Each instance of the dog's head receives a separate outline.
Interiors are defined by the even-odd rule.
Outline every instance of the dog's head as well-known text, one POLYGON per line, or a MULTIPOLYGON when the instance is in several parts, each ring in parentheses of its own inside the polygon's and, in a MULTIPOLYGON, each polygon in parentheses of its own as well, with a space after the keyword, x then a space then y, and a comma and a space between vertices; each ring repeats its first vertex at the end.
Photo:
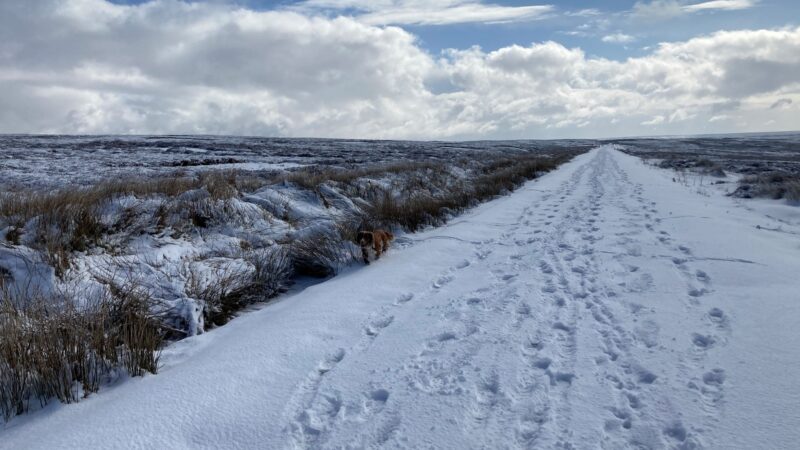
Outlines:
POLYGON ((359 244, 359 245, 364 246, 370 245, 373 241, 373 234, 372 232, 364 231, 360 231, 357 235, 357 240, 359 244))

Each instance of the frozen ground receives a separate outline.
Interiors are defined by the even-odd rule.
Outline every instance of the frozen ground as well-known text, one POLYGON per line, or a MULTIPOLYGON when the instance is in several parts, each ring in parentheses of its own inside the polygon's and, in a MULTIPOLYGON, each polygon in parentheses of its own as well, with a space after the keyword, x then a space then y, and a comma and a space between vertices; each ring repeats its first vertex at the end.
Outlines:
POLYGON ((244 316, 217 330, 178 342, 166 349, 160 375, 127 380, 75 405, 52 404, 43 411, 11 420, 0 433, 1 448, 654 448, 793 448, 800 438, 800 388, 795 379, 800 370, 800 306, 796 281, 800 268, 800 221, 795 208, 770 202, 769 214, 712 191, 703 195, 671 179, 673 173, 653 168, 610 147, 602 147, 580 157, 508 196, 482 205, 442 228, 401 238, 381 262, 348 272, 244 316))
POLYGON ((715 164, 727 171, 742 174, 755 174, 778 170, 800 176, 800 133, 794 132, 784 133, 762 133, 704 136, 682 137, 613 139, 608 141, 622 146, 626 152, 640 157, 678 162, 682 160, 695 160, 702 159, 715 164))
POLYGON ((434 161, 448 161, 459 157, 480 158, 492 153, 502 152, 507 155, 516 153, 591 146, 592 141, 581 140, 539 141, 431 142, 324 139, 293 139, 226 136, 68 136, 0 135, 0 188, 33 187, 59 187, 65 185, 87 185, 104 179, 146 175, 153 176, 176 173, 193 173, 215 169, 247 171, 268 171, 314 164, 335 165, 417 160, 434 161))

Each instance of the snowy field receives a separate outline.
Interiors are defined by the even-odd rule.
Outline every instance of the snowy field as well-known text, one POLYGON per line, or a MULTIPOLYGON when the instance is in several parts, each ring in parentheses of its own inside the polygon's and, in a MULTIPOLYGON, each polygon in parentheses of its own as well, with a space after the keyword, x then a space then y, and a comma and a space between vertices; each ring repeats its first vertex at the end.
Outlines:
POLYGON ((535 141, 435 142, 314 139, 293 139, 223 136, 68 136, 0 135, 0 187, 60 187, 64 185, 84 186, 99 181, 115 178, 146 175, 155 176, 177 173, 187 174, 218 169, 252 171, 271 171, 315 164, 326 165, 356 164, 401 161, 447 161, 462 157, 481 158, 493 153, 503 152, 507 154, 584 146, 592 142, 583 140, 535 141))
POLYGON ((800 211, 781 202, 736 199, 673 181, 673 172, 653 167, 608 145, 586 153, 506 197, 483 204, 440 228, 400 237, 384 259, 367 267, 348 269, 335 278, 290 295, 215 330, 177 342, 165 349, 159 375, 128 379, 73 405, 50 404, 42 411, 13 419, 0 430, 1 448, 560 448, 795 448, 800 439, 800 335, 796 327, 800 320, 800 211))
POLYGON ((704 159, 716 164, 727 171, 739 174, 756 174, 777 170, 800 176, 800 134, 793 132, 784 133, 760 133, 686 137, 642 138, 613 139, 608 141, 623 146, 626 151, 637 156, 653 159, 704 159))

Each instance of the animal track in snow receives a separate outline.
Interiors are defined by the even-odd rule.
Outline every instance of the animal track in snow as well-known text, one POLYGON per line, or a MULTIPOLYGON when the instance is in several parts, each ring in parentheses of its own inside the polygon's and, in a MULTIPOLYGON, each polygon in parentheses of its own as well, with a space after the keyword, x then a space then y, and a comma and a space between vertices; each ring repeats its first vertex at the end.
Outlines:
POLYGON ((705 385, 712 386, 720 386, 724 383, 725 379, 725 371, 722 369, 716 368, 708 372, 704 373, 702 378, 705 385))
POLYGON ((394 316, 389 316, 383 317, 375 320, 365 327, 365 333, 367 336, 374 337, 378 335, 382 329, 390 325, 394 319, 394 316))
POLYGON ((452 274, 447 274, 439 277, 432 285, 433 288, 438 289, 439 289, 450 282, 455 278, 452 274))
POLYGON ((457 336, 455 332, 449 331, 445 331, 447 332, 443 332, 436 336, 436 341, 441 342, 445 342, 455 340, 457 340, 457 336))
POLYGON ((707 314, 707 319, 720 328, 726 328, 729 326, 728 321, 728 316, 719 308, 714 307, 710 309, 707 314))
POLYGON ((395 305, 403 304, 408 302, 414 298, 414 294, 412 293, 405 293, 400 295, 399 295, 395 301, 395 305))
POLYGON ((663 433, 667 436, 679 442, 683 442, 686 441, 687 435, 686 429, 683 424, 679 421, 674 421, 664 428, 663 433))
POLYGON ((688 295, 695 298, 700 297, 704 295, 708 292, 705 288, 692 288, 688 291, 688 295))
POLYGON ((557 290, 556 286, 551 282, 549 280, 540 290, 544 293, 555 293, 557 290))
POLYGON ((372 391, 369 395, 370 399, 380 403, 386 403, 388 399, 390 394, 388 390, 382 389, 377 389, 372 391))
POLYGON ((701 270, 697 270, 695 273, 696 280, 706 283, 710 282, 710 278, 707 274, 707 273, 701 270))
POLYGON ((464 260, 456 265, 455 268, 458 269, 462 269, 467 267, 471 264, 469 260, 464 260))
POLYGON ((572 334, 574 330, 573 329, 573 328, 561 322, 554 322, 552 326, 553 329, 565 332, 569 334, 572 334))
POLYGON ((636 374, 638 382, 644 384, 651 384, 657 379, 657 375, 646 369, 641 367, 635 367, 634 370, 636 374))
POLYGON ((344 359, 346 353, 344 349, 340 348, 330 354, 318 365, 317 370, 319 374, 324 374, 328 372, 333 369, 336 365, 344 359))
POLYGON ((712 336, 706 335, 702 335, 698 333, 692 333, 692 341, 695 346, 702 349, 707 349, 711 347, 715 344, 716 340, 712 336))

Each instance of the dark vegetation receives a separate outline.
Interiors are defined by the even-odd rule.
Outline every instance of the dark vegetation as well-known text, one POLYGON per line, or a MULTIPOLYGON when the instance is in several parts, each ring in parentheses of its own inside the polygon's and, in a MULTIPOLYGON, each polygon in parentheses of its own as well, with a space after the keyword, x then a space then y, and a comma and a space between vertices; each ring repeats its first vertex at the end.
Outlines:
POLYGON ((736 186, 730 190, 729 195, 742 198, 752 198, 757 197, 795 201, 800 201, 800 140, 797 134, 747 135, 734 137, 654 139, 623 139, 611 141, 625 146, 624 151, 643 158, 659 160, 659 166, 675 170, 679 174, 689 171, 718 178, 717 183, 728 183, 725 177, 729 174, 737 174, 741 175, 736 186))
POLYGON ((57 295, 20 297, 4 288, 0 293, 0 412, 6 421, 13 416, 27 412, 32 403, 42 407, 52 399, 71 404, 97 390, 106 382, 121 372, 135 376, 157 372, 159 353, 165 333, 162 322, 153 312, 151 299, 134 284, 111 286, 107 295, 88 304, 79 302, 76 294, 61 293, 57 295))
POLYGON ((753 175, 745 175, 739 182, 739 186, 731 195, 742 198, 746 198, 761 197, 775 199, 784 199, 795 202, 800 202, 800 175, 779 171, 771 171, 753 175))

